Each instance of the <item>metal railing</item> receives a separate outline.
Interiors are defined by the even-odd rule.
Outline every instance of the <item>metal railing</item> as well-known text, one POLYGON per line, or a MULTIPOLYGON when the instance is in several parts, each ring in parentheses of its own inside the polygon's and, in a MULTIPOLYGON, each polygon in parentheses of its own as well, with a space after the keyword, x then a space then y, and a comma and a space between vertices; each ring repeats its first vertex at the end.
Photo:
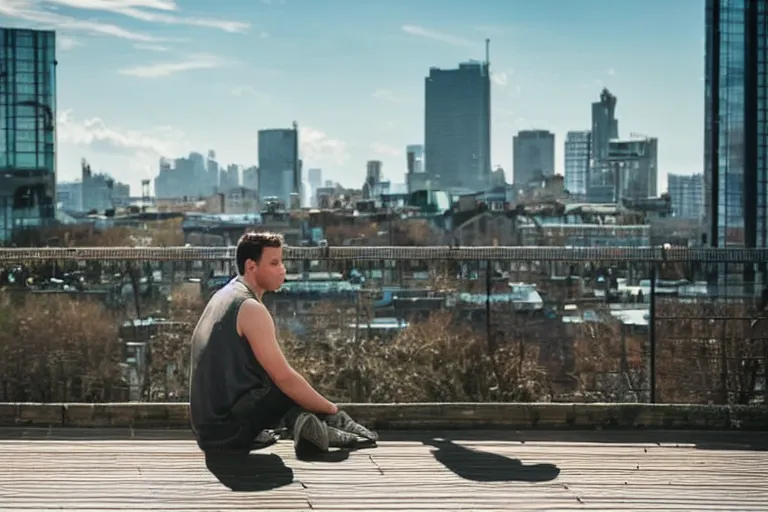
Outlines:
MULTIPOLYGON (((281 291, 268 297, 288 355, 327 394, 346 401, 606 401, 730 403, 764 402, 768 356, 768 292, 764 292, 768 250, 645 247, 593 248, 532 247, 287 247, 283 254, 292 276, 281 291)), ((0 400, 184 400, 188 368, 188 339, 203 303, 235 273, 235 247, 79 247, 0 249, 0 287, 4 288, 0 312, 0 400)))
MULTIPOLYGON (((717 263, 768 263, 768 249, 716 248, 613 247, 592 248, 538 247, 453 247, 449 246, 429 247, 383 246, 361 247, 285 247, 284 260, 326 259, 331 260, 359 260, 363 259, 386 260, 485 260, 528 261, 537 260, 578 262, 593 261, 639 261, 651 263, 678 262, 717 263)), ((78 247, 74 248, 0 248, 0 263, 23 263, 32 261, 95 260, 153 261, 232 261, 235 256, 235 247, 78 247)))

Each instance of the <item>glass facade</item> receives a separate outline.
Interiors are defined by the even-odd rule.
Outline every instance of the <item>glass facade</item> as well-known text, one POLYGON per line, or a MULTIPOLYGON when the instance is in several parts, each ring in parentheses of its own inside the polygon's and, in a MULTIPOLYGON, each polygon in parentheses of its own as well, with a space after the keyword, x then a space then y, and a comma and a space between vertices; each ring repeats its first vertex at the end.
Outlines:
POLYGON ((766 160, 766 145, 768 138, 766 115, 766 49, 768 38, 768 0, 706 0, 705 134, 705 167, 707 231, 707 243, 712 246, 768 247, 766 219, 768 212, 768 166, 766 160))
POLYGON ((424 145, 425 169, 429 180, 443 189, 464 189, 472 191, 486 191, 490 184, 491 162, 490 142, 491 138, 491 90, 488 64, 484 62, 459 63, 458 69, 447 69, 431 68, 425 84, 424 145))
POLYGON ((290 207, 290 196, 296 189, 294 180, 297 169, 298 149, 298 131, 294 129, 271 129, 258 131, 258 159, 259 163, 258 186, 260 199, 275 197, 284 202, 286 208, 290 207))
POLYGON ((0 28, 0 243, 8 241, 14 229, 41 225, 55 217, 55 164, 56 81, 55 34, 51 31, 0 28))
POLYGON ((591 142, 591 131, 572 131, 567 133, 564 145, 565 188, 573 198, 577 198, 577 200, 586 200, 587 197, 588 177, 590 166, 591 142))

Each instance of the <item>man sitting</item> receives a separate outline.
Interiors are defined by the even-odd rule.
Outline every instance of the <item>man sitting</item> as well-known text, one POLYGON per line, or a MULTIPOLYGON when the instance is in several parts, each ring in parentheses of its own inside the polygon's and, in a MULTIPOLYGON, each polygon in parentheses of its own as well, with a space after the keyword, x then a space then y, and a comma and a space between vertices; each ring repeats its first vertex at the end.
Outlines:
POLYGON ((290 431, 298 457, 328 451, 329 447, 355 448, 361 440, 375 444, 378 436, 355 422, 344 412, 317 392, 287 361, 277 341, 274 321, 261 300, 265 292, 278 290, 284 281, 286 271, 282 261, 283 239, 278 234, 252 232, 242 236, 238 242, 236 253, 238 276, 213 295, 207 304, 192 335, 190 393, 190 412, 192 428, 200 448, 205 451, 223 449, 245 452, 274 443, 278 439, 266 431, 283 425, 290 431))

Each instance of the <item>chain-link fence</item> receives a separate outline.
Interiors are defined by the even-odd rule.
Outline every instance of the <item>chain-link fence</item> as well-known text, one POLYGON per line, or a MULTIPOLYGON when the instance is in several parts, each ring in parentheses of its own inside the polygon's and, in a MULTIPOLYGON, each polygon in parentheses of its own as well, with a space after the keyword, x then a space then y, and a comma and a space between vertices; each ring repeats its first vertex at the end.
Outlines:
MULTIPOLYGON (((264 298, 275 318, 284 350, 292 364, 330 399, 347 402, 522 401, 738 403, 764 403, 765 377, 768 365, 766 269, 768 250, 743 249, 492 247, 329 247, 285 249, 288 278, 282 289, 264 298)), ((183 401, 187 395, 190 335, 208 297, 235 275, 234 247, 114 248, 91 247, 68 249, 0 249, 0 401, 183 401)))

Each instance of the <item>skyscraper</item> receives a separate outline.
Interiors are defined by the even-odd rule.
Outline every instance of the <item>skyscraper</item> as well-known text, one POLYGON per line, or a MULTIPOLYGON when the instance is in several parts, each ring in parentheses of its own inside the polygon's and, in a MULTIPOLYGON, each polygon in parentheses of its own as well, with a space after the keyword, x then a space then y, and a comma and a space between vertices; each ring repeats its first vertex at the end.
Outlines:
POLYGON ((0 28, 0 243, 10 240, 14 229, 41 226, 55 220, 56 161, 55 156, 56 84, 55 34, 51 31, 0 28))
POLYGON ((766 218, 768 214, 768 89, 766 68, 768 61, 768 0, 706 0, 705 113, 705 207, 707 244, 714 247, 732 246, 753 247, 768 247, 766 218))
POLYGON ((587 179, 587 193, 589 202, 612 202, 617 199, 615 193, 616 181, 614 173, 608 161, 610 141, 619 137, 618 128, 618 121, 615 116, 617 97, 604 88, 601 92, 599 101, 592 103, 592 112, 591 147, 590 164, 587 179))
POLYGON ((513 139, 513 180, 516 186, 526 186, 533 180, 553 176, 555 169, 555 135, 547 130, 528 130, 519 132, 513 139))
POLYGON ((322 187, 323 183, 322 176, 322 169, 318 168, 310 168, 307 172, 307 186, 308 204, 313 207, 317 207, 317 190, 322 187))
POLYGON ((429 189, 429 182, 428 175, 425 171, 424 152, 424 146, 420 144, 412 144, 406 146, 406 171, 405 179, 408 193, 412 193, 421 190, 429 189))
POLYGON ((463 188, 475 191, 484 190, 488 187, 491 169, 490 156, 490 96, 491 92, 488 61, 484 62, 461 63, 457 69, 445 70, 431 67, 429 76, 425 80, 425 125, 424 144, 426 172, 430 180, 441 188, 463 188))
POLYGON ((668 192, 670 196, 673 216, 679 218, 700 220, 704 212, 703 195, 704 197, 704 180, 702 174, 684 175, 668 174, 668 192))
POLYGON ((294 126, 294 129, 277 129, 259 130, 258 135, 258 157, 259 161, 258 188, 259 196, 262 200, 267 197, 276 197, 285 204, 286 208, 290 207, 290 195, 294 193, 300 193, 301 184, 300 175, 300 165, 298 151, 298 131, 294 126))
POLYGON ((591 131, 586 130, 582 131, 571 131, 567 132, 564 147, 564 164, 565 174, 564 179, 565 183, 564 186, 571 196, 580 200, 585 200, 587 196, 587 190, 588 174, 590 167, 591 141, 591 131))

